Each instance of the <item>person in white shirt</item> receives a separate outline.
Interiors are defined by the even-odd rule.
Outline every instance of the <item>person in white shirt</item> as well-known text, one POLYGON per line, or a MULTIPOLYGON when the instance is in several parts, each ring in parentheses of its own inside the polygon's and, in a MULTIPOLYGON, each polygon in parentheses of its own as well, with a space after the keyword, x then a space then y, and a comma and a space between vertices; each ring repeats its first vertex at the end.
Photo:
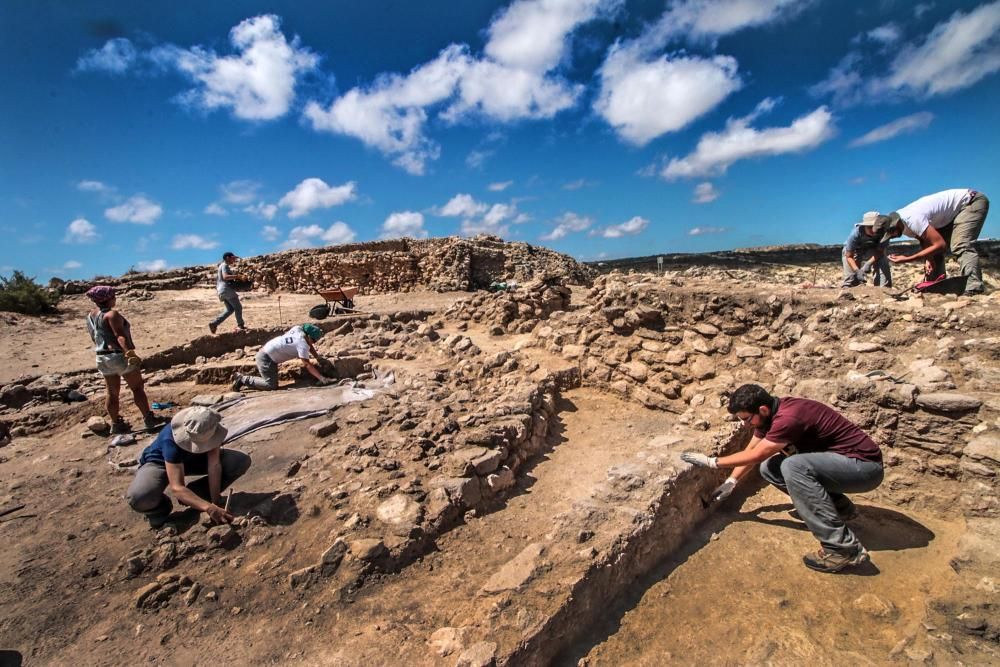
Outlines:
POLYGON ((983 193, 968 189, 952 189, 925 196, 890 214, 878 217, 871 229, 871 235, 880 238, 880 244, 903 234, 920 241, 921 250, 911 255, 889 254, 889 261, 895 263, 925 260, 925 280, 934 280, 945 276, 944 254, 949 250, 957 257, 963 275, 967 277, 965 295, 981 294, 984 290, 978 254, 974 245, 980 234, 989 211, 989 200, 983 193))
POLYGON ((307 323, 295 326, 283 334, 267 342, 256 355, 256 361, 260 377, 256 377, 236 374, 232 386, 234 391, 249 388, 261 390, 273 390, 278 388, 278 364, 297 359, 301 359, 306 369, 317 381, 320 386, 332 383, 334 380, 327 378, 321 373, 316 364, 310 357, 321 358, 314 346, 314 342, 319 340, 323 334, 322 330, 314 324, 307 323))

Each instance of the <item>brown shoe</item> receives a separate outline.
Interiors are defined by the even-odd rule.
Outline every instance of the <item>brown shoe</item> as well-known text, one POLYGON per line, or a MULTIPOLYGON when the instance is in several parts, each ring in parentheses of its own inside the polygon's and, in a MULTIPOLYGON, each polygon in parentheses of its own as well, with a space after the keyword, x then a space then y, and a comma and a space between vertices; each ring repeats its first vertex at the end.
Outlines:
POLYGON ((811 569, 822 572, 833 573, 838 572, 845 568, 862 564, 870 560, 869 554, 863 546, 859 545, 857 549, 852 553, 828 552, 821 547, 817 552, 808 554, 803 557, 804 564, 811 569))

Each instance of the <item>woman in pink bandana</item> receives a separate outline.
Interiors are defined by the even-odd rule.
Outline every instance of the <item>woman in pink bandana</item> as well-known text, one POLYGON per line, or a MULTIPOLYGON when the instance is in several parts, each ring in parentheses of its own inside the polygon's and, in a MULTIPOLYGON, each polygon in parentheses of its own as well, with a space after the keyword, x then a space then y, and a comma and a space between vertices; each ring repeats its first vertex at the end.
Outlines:
POLYGON ((97 306, 87 314, 87 327, 95 346, 97 368, 103 377, 107 388, 106 405, 107 412, 112 421, 112 433, 129 433, 132 427, 120 416, 119 399, 122 378, 132 392, 136 406, 142 414, 145 428, 154 428, 162 423, 161 419, 152 414, 146 394, 140 368, 141 360, 135 351, 129 323, 115 308, 116 302, 115 288, 100 284, 88 290, 87 295, 97 306))

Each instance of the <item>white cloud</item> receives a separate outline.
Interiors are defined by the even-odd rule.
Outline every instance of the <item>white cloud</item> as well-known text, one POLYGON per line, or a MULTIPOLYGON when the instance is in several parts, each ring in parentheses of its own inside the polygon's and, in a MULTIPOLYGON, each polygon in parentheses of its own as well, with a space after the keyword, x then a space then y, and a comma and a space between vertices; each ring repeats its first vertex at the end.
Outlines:
POLYGON ((849 147, 860 147, 888 140, 900 135, 916 132, 928 128, 934 118, 933 112, 918 112, 901 118, 876 128, 849 143, 849 147))
POLYGON ((219 204, 214 202, 205 207, 203 211, 206 215, 224 216, 228 216, 229 214, 228 210, 223 207, 219 204))
POLYGON ((198 46, 187 49, 171 46, 155 48, 148 56, 157 63, 174 67, 193 81, 196 87, 181 95, 181 101, 203 110, 230 109, 237 118, 248 120, 271 120, 283 116, 289 109, 295 95, 295 87, 299 76, 316 68, 320 58, 302 45, 296 36, 289 42, 280 29, 280 18, 274 15, 262 15, 244 20, 230 31, 229 38, 236 55, 220 56, 210 49, 198 46))
POLYGON ((489 158, 494 155, 495 151, 489 151, 473 150, 468 155, 465 161, 467 166, 474 169, 479 169, 485 162, 489 158))
POLYGON ((294 189, 283 196, 277 204, 282 207, 289 208, 288 217, 293 218, 301 217, 316 209, 333 207, 352 200, 356 197, 356 183, 351 181, 339 186, 330 186, 321 179, 317 178, 307 178, 298 184, 294 189))
POLYGON ((278 211, 278 206, 273 204, 267 204, 263 202, 258 202, 258 203, 247 206, 242 209, 245 212, 258 217, 268 220, 272 220, 278 211))
POLYGON ((171 248, 175 250, 192 249, 207 250, 215 248, 219 246, 218 242, 213 240, 207 239, 199 235, 193 234, 180 234, 174 236, 172 241, 171 248))
POLYGON ((466 47, 451 45, 440 52, 436 59, 418 67, 406 76, 395 74, 382 74, 368 89, 354 88, 335 100, 326 110, 314 101, 307 104, 303 115, 311 122, 313 129, 351 136, 395 159, 397 164, 412 174, 422 174, 426 162, 437 157, 440 149, 423 135, 423 127, 427 119, 427 113, 424 108, 442 102, 452 95, 458 80, 468 65, 469 59, 466 47))
POLYGON ((257 198, 257 194, 261 186, 259 182, 251 180, 235 180, 219 186, 223 201, 230 204, 239 205, 243 205, 251 203, 257 198))
POLYGON ((65 270, 70 270, 70 271, 82 268, 82 263, 78 261, 74 260, 69 260, 64 263, 62 268, 65 270))
POLYGON ((321 226, 314 224, 306 226, 296 226, 289 233, 288 239, 281 245, 282 249, 312 247, 320 242, 327 244, 339 244, 350 243, 357 235, 346 223, 337 221, 328 228, 324 230, 321 226))
POLYGON ((836 133, 833 114, 824 105, 796 119, 788 127, 773 127, 759 130, 749 126, 760 114, 770 110, 775 103, 767 98, 748 117, 729 119, 721 132, 708 132, 701 137, 694 152, 683 158, 673 158, 661 172, 661 176, 668 180, 721 175, 735 162, 745 159, 808 151, 820 145, 836 133))
POLYGON ((957 11, 947 20, 935 26, 923 41, 914 39, 898 49, 886 72, 876 76, 867 76, 864 71, 868 63, 859 51, 851 51, 830 71, 827 78, 810 89, 814 95, 831 95, 835 103, 843 105, 886 100, 901 96, 924 98, 952 93, 971 86, 1000 69, 1000 0, 995 0, 966 13, 957 11))
POLYGON ((650 221, 640 216, 635 216, 628 221, 615 225, 611 225, 599 230, 595 230, 591 235, 596 235, 605 238, 619 238, 626 236, 637 235, 646 229, 650 221))
POLYGON ((931 2, 924 3, 918 3, 913 9, 915 17, 918 19, 925 13, 930 10, 934 8, 935 3, 931 2))
POLYGON ((811 0, 682 0, 670 4, 669 8, 643 39, 651 43, 662 44, 674 37, 683 36, 699 39, 712 38, 734 33, 747 28, 762 26, 783 19, 790 18, 811 4, 811 0))
POLYGON ((537 72, 548 71, 559 65, 565 54, 567 38, 577 26, 594 18, 599 12, 613 10, 619 3, 600 0, 516 0, 493 20, 488 30, 489 39, 484 52, 496 62, 519 69, 537 72))
POLYGON ((76 66, 77 71, 101 71, 116 74, 121 74, 127 71, 130 66, 135 63, 138 54, 135 48, 127 38, 116 38, 108 41, 99 49, 91 49, 78 59, 76 66))
POLYGON ((278 228, 271 225, 267 225, 262 228, 261 233, 262 238, 266 241, 271 242, 276 241, 280 236, 280 232, 278 228))
POLYGON ((94 180, 83 180, 78 182, 76 186, 78 190, 88 192, 95 192, 103 194, 110 193, 114 191, 113 187, 107 185, 102 182, 94 180))
POLYGON ((493 19, 483 57, 474 57, 467 45, 452 44, 441 51, 435 59, 418 66, 407 74, 383 73, 371 85, 353 88, 324 108, 314 101, 308 103, 303 114, 315 130, 352 136, 390 157, 396 165, 415 175, 425 174, 427 163, 438 158, 441 148, 424 134, 430 107, 449 103, 439 117, 451 123, 478 116, 507 123, 522 119, 548 118, 574 105, 583 88, 550 73, 565 61, 571 32, 581 24, 619 6, 622 0, 517 0, 493 19))
POLYGON ((573 212, 567 212, 555 220, 558 224, 548 233, 539 237, 543 240, 549 241, 562 239, 570 233, 583 231, 592 226, 594 221, 591 217, 585 216, 581 216, 573 212))
POLYGON ((492 192, 500 192, 505 190, 512 185, 513 185, 514 181, 512 179, 507 181, 498 182, 490 183, 487 187, 487 189, 492 192))
POLYGON ((923 96, 946 94, 971 86, 986 76, 1000 70, 1000 0, 978 7, 967 14, 957 11, 946 21, 937 25, 921 45, 904 47, 895 58, 886 77, 872 83, 875 90, 883 89, 923 96))
POLYGON ((691 236, 696 236, 712 234, 719 234, 728 232, 729 230, 724 227, 705 226, 703 227, 695 227, 690 229, 687 233, 691 236))
POLYGON ((488 209, 488 205, 477 201, 470 194, 457 194, 442 207, 437 211, 438 215, 449 217, 473 217, 481 215, 488 209))
POLYGON ((626 141, 641 146, 664 133, 679 130, 709 111, 742 86, 736 60, 728 55, 705 58, 693 56, 661 57, 649 56, 636 46, 615 45, 610 51, 600 70, 600 89, 594 108, 617 132, 626 141))
POLYGON ((570 84, 563 79, 542 73, 510 67, 487 60, 471 61, 458 81, 458 97, 442 114, 442 118, 453 123, 471 115, 481 115, 490 119, 507 122, 523 119, 545 119, 573 106, 583 90, 583 86, 570 84))
POLYGON ((461 225, 461 233, 467 236, 473 236, 479 234, 488 234, 503 237, 509 236, 509 223, 520 224, 523 220, 523 215, 518 213, 514 204, 494 204, 491 206, 481 205, 485 208, 478 211, 482 214, 480 218, 466 218, 461 225))
POLYGON ((591 181, 584 178, 582 178, 568 182, 562 185, 562 189, 569 191, 575 191, 586 187, 590 187, 596 185, 596 181, 591 181))
POLYGON ((720 195, 711 182, 701 182, 695 188, 692 202, 698 204, 706 204, 716 200, 720 195))
POLYGON ((424 222, 424 217, 420 212, 406 211, 393 213, 387 217, 381 227, 382 233, 381 238, 385 239, 392 238, 408 237, 413 238, 427 238, 428 232, 423 228, 424 222))
POLYGON ((64 243, 70 243, 83 244, 95 242, 99 237, 95 226, 87 220, 83 218, 79 218, 72 221, 67 227, 64 238, 64 243))
POLYGON ((866 33, 868 38, 885 45, 890 45, 898 41, 902 35, 901 29, 894 23, 890 22, 871 30, 866 33))
POLYGON ((169 264, 163 259, 154 259, 156 260, 145 261, 141 261, 136 264, 136 269, 141 272, 159 272, 167 270, 169 268, 169 264))
POLYGON ((105 217, 114 222, 127 222, 139 224, 152 224, 161 216, 163 209, 159 204, 147 199, 144 195, 138 194, 130 198, 122 204, 104 210, 105 217))

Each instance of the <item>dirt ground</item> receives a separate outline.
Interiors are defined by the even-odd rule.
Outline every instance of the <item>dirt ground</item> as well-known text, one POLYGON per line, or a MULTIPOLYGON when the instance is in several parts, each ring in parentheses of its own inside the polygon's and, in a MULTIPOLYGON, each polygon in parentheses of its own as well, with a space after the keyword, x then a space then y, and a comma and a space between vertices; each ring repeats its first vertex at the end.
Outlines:
POLYGON ((861 513, 851 526, 871 553, 871 565, 834 576, 813 572, 801 564, 801 556, 819 547, 803 524, 787 514, 792 507, 787 496, 769 485, 749 497, 731 499, 695 532, 686 550, 666 564, 660 578, 635 592, 642 597, 609 615, 609 623, 592 641, 582 663, 593 667, 617 665, 652 666, 668 664, 759 665, 881 665, 893 659, 917 634, 925 635, 926 601, 947 591, 957 578, 949 563, 963 530, 962 521, 950 522, 871 503, 862 496, 855 497, 861 513))
MULTIPOLYGON (((479 628, 505 614, 527 629, 545 620, 517 608, 516 594, 498 601, 481 596, 483 581, 526 548, 551 538, 557 514, 587 503, 613 467, 626 464, 679 420, 670 410, 651 410, 606 390, 584 386, 562 392, 544 450, 521 468, 509 496, 486 511, 471 512, 403 568, 376 574, 355 592, 320 586, 308 593, 288 588, 288 572, 327 548, 347 516, 310 499, 271 527, 265 542, 236 550, 200 552, 174 570, 193 577, 213 597, 186 604, 175 600, 154 611, 136 609, 136 589, 149 579, 122 581, 121 565, 133 552, 158 540, 121 499, 132 473, 111 470, 103 438, 81 438, 82 421, 103 412, 99 400, 67 407, 63 419, 0 450, 0 508, 23 502, 27 508, 0 521, 0 650, 19 650, 28 665, 224 664, 379 665, 491 665, 428 649, 430 637, 441 628, 479 628)), ((953 561, 966 525, 960 517, 942 518, 860 497, 861 517, 853 525, 872 556, 872 565, 841 575, 816 574, 803 566, 800 557, 817 546, 803 524, 788 516, 788 498, 763 483, 746 488, 717 509, 658 569, 608 603, 603 622, 553 662, 560 665, 877 665, 895 661, 949 664, 953 657, 928 645, 927 602, 952 588, 957 577, 953 561)), ((233 512, 243 513, 264 499, 309 484, 326 494, 355 472, 346 453, 330 472, 308 467, 322 452, 354 446, 354 429, 323 442, 308 434, 315 419, 257 432, 235 446, 253 457, 254 464, 233 495, 233 512), (304 461, 309 476, 294 473, 304 461)), ((93 361, 82 318, 90 302, 72 296, 58 317, 7 316, 0 326, 0 384, 20 376, 91 368, 93 361)), ((123 300, 119 307, 132 322, 139 354, 181 345, 202 334, 219 307, 212 289, 154 293, 150 300, 123 300)), ((244 297, 247 326, 280 326, 303 321, 317 297, 282 294, 279 320, 276 296, 252 294, 244 297)), ((411 309, 443 310, 467 293, 409 293, 358 298, 358 308, 376 314, 411 309)), ((464 335, 485 355, 501 355, 526 343, 528 334, 490 335, 485 326, 449 320, 440 327, 440 338, 464 335)), ((397 371, 402 390, 419 374, 473 366, 442 355, 409 360, 389 355, 383 366, 397 371)), ((220 389, 178 380, 148 387, 150 399, 187 404, 195 395, 220 389)), ((567 363, 542 348, 525 348, 526 361, 541 372, 567 363)), ((198 532, 197 518, 189 511, 178 525, 182 537, 198 532)), ((542 597, 551 593, 553 614, 562 588, 543 578, 542 597)), ((388 399, 372 408, 390 416, 404 410, 388 399)), ((462 400, 488 407, 495 397, 483 394, 462 400)), ((350 429, 375 414, 360 412, 350 429)), ((381 498, 386 487, 363 489, 381 498)), ((573 300, 584 298, 588 290, 576 288, 573 300)))
MULTIPOLYGON (((93 348, 86 331, 85 316, 94 305, 83 295, 63 297, 57 314, 39 318, 0 312, 0 356, 5 362, 0 368, 0 385, 22 376, 88 369, 94 365, 93 348)), ((119 300, 118 309, 130 322, 138 353, 143 356, 185 343, 208 332, 208 322, 223 310, 213 288, 194 288, 189 290, 146 292, 153 298, 137 300, 125 293, 119 300)), ((323 301, 319 296, 302 294, 251 292, 242 294, 245 322, 248 328, 287 326, 309 321, 308 309, 323 301)), ((408 309, 441 309, 467 293, 410 292, 356 297, 356 308, 366 312, 382 313, 408 309)), ((235 318, 231 315, 219 328, 220 333, 236 328, 235 318)))

